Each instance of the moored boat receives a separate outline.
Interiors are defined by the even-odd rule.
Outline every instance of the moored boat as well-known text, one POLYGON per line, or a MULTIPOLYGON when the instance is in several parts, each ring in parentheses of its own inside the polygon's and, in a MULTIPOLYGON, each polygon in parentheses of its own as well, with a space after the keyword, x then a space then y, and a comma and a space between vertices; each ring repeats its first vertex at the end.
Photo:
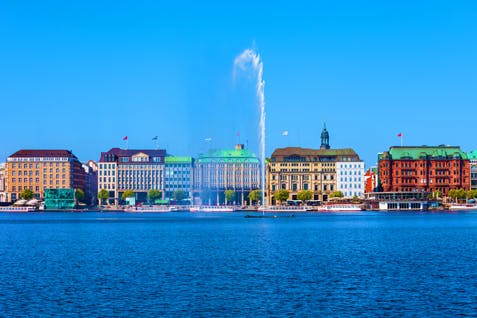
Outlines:
POLYGON ((231 206, 226 206, 215 205, 211 206, 193 206, 189 208, 189 211, 192 212, 231 212, 235 211, 235 208, 231 206))
POLYGON ((361 204, 345 203, 341 203, 339 204, 327 204, 320 206, 316 209, 316 211, 323 212, 355 212, 362 211, 363 209, 361 204))
POLYGON ((285 206, 277 205, 275 206, 263 206, 258 208, 259 213, 260 212, 274 212, 272 213, 279 212, 307 212, 311 211, 311 208, 307 206, 285 206))
POLYGON ((450 204, 449 207, 450 210, 477 210, 477 204, 475 203, 471 204, 450 204))
POLYGON ((36 208, 32 206, 3 206, 1 207, 0 208, 0 212, 32 212, 36 211, 36 208))
POLYGON ((140 213, 151 212, 169 212, 174 211, 176 210, 171 207, 167 206, 140 206, 136 207, 132 206, 133 207, 128 207, 124 209, 124 212, 136 212, 140 213))

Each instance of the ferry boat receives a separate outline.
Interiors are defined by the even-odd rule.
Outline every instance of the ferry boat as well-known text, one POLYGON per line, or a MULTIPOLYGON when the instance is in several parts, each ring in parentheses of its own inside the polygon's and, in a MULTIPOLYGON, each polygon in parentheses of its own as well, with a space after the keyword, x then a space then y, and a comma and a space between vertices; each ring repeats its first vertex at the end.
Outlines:
POLYGON ((358 204, 348 203, 341 203, 339 204, 327 204, 317 207, 316 211, 323 212, 356 212, 361 211, 363 210, 362 205, 358 204))
POLYGON ((263 206, 258 208, 258 211, 261 212, 307 212, 311 211, 311 207, 305 206, 288 206, 277 205, 273 206, 263 206))
POLYGON ((477 204, 473 203, 474 204, 450 204, 449 209, 452 210, 477 210, 477 204))
POLYGON ((192 212, 231 212, 235 211, 235 208, 231 206, 226 206, 215 205, 211 206, 193 206, 189 208, 189 211, 192 212))
POLYGON ((175 211, 177 210, 173 207, 165 206, 137 206, 139 207, 131 206, 133 207, 128 207, 124 209, 124 212, 136 212, 140 213, 151 212, 157 212, 155 213, 164 212, 170 212, 175 211))
POLYGON ((36 211, 36 208, 32 206, 3 206, 1 207, 0 208, 0 212, 32 212, 36 211))

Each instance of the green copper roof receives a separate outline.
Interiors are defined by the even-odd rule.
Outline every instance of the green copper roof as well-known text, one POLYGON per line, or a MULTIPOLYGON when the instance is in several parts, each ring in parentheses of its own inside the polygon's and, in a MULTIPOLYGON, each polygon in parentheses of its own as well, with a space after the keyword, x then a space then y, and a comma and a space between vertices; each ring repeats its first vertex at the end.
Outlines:
POLYGON ((198 160, 197 158, 197 163, 208 163, 212 162, 217 163, 217 162, 222 163, 259 163, 259 159, 257 158, 255 154, 248 150, 244 149, 236 150, 238 149, 224 149, 220 150, 211 150, 204 154, 199 155, 198 160))
POLYGON ((477 150, 474 150, 468 153, 468 158, 471 159, 477 159, 477 150))
POLYGON ((423 159, 457 158, 466 159, 468 158, 467 154, 460 149, 460 147, 448 146, 438 146, 434 147, 426 146, 420 147, 391 147, 389 151, 379 155, 380 160, 390 156, 392 160, 410 159, 413 160, 423 159))
POLYGON ((165 163, 168 164, 189 163, 188 164, 192 163, 192 157, 182 156, 183 157, 177 156, 167 156, 169 157, 165 157, 165 163))

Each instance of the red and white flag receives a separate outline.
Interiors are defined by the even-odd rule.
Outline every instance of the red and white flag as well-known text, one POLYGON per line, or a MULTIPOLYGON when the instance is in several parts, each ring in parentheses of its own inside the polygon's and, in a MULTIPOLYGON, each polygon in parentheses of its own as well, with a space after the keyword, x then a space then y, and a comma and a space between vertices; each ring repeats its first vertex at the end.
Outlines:
POLYGON ((128 136, 124 136, 126 137, 123 137, 123 140, 128 140, 128 136))
POLYGON ((400 133, 396 136, 400 138, 402 137, 402 133, 400 133))

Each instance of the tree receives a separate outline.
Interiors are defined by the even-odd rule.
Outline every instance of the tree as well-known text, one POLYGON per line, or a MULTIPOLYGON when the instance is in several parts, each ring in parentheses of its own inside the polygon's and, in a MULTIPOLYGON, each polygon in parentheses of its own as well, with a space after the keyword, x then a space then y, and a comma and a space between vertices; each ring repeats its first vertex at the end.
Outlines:
POLYGON ((76 189, 75 190, 75 196, 76 200, 80 201, 78 202, 82 202, 84 203, 85 194, 83 190, 79 188, 78 188, 76 189))
POLYGON ((125 200, 128 198, 136 197, 135 196, 135 195, 134 191, 130 190, 126 190, 122 195, 121 197, 124 201, 125 200))
POLYGON ((20 197, 25 200, 29 200, 33 199, 34 195, 34 192, 32 190, 28 189, 25 189, 21 192, 20 197))
POLYGON ((186 198, 186 192, 184 190, 176 189, 173 193, 173 199, 178 202, 180 202, 186 198))
POLYGON ((286 190, 282 190, 284 189, 276 191, 274 195, 276 200, 280 202, 281 205, 282 203, 282 202, 287 200, 289 197, 289 192, 286 190))
POLYGON ((330 198, 343 198, 344 196, 342 192, 340 191, 334 191, 330 194, 330 198))
POLYGON ((100 199, 101 203, 102 204, 106 204, 104 203, 109 197, 109 192, 107 190, 103 189, 101 189, 98 193, 98 199, 100 199))
POLYGON ((436 190, 432 192, 431 198, 434 199, 438 200, 439 199, 442 197, 442 192, 440 190, 436 190))
POLYGON ((248 198, 250 202, 250 204, 256 203, 261 200, 262 194, 261 190, 255 189, 257 190, 253 190, 248 194, 248 198))
POLYGON ((477 190, 469 190, 467 193, 467 199, 473 199, 477 198, 477 190))
POLYGON ((159 199, 162 198, 162 194, 159 190, 153 189, 152 189, 148 191, 148 199, 149 201, 154 202, 159 199))
POLYGON ((225 196, 226 204, 230 203, 228 202, 233 202, 235 198, 235 191, 231 190, 226 190, 225 192, 225 196))
POLYGON ((307 201, 312 199, 313 195, 313 193, 309 190, 301 190, 297 195, 297 199, 302 201, 304 204, 307 201))

